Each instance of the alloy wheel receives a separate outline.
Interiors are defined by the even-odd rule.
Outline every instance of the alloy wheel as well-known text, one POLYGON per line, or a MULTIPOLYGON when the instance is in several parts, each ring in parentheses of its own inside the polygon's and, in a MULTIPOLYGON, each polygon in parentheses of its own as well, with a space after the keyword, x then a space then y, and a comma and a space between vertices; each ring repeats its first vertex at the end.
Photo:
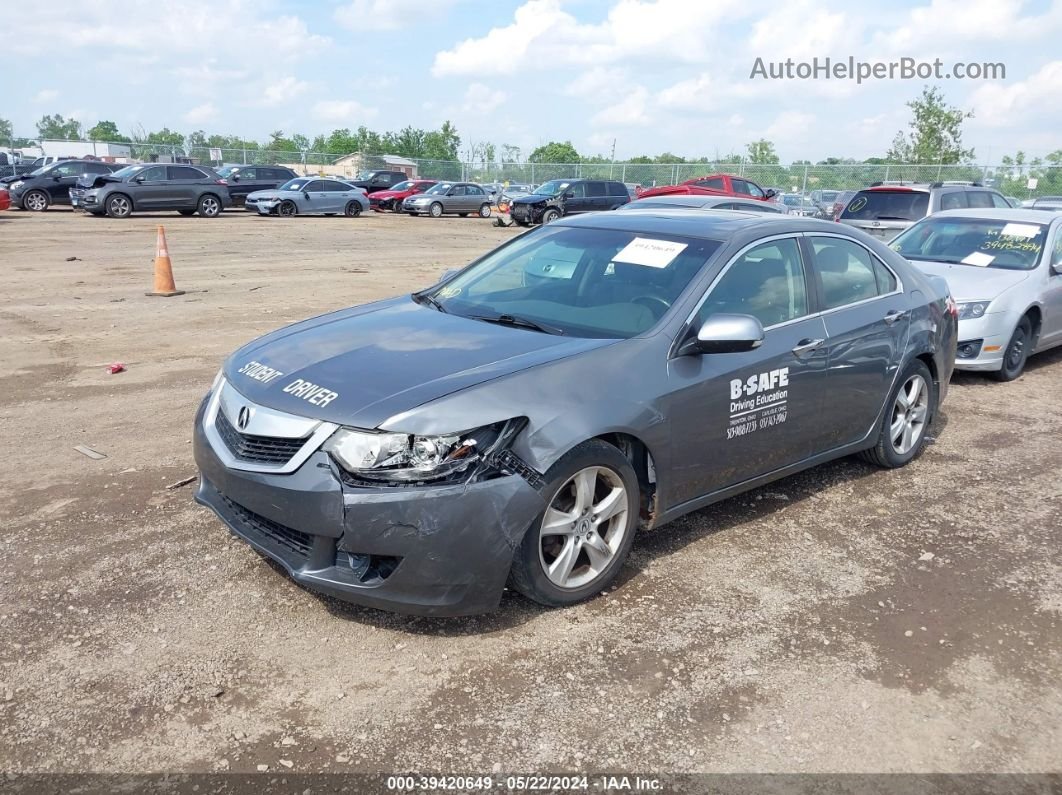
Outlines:
POLYGON ((108 208, 111 215, 119 218, 128 216, 131 211, 131 205, 129 200, 124 196, 119 195, 111 198, 108 203, 108 208))
POLYGON ((592 466, 578 471, 561 486, 544 515, 539 534, 539 561, 546 576, 557 588, 578 589, 594 581, 607 569, 622 545, 627 531, 627 519, 630 502, 626 488, 619 474, 608 467, 592 466))
POLYGON ((916 374, 910 377, 896 395, 890 427, 890 439, 896 454, 905 455, 919 444, 925 431, 929 410, 929 388, 922 375, 916 374))
POLYGON ((32 191, 25 197, 24 202, 26 208, 32 211, 39 212, 44 211, 48 205, 47 199, 44 194, 38 191, 32 191))

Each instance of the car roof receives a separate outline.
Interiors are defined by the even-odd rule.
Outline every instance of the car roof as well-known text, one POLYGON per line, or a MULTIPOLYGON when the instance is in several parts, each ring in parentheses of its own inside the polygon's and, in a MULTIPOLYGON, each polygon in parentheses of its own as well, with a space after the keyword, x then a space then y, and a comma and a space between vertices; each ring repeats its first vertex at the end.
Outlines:
POLYGON ((551 224, 571 227, 613 229, 652 234, 672 234, 705 239, 726 239, 741 232, 763 225, 766 234, 786 234, 800 232, 848 233, 849 229, 839 229, 837 223, 778 213, 764 213, 722 210, 705 213, 694 209, 646 208, 612 213, 596 213, 563 217, 551 224))
POLYGON ((1055 212, 1043 209, 1027 208, 973 208, 942 211, 926 217, 931 219, 941 217, 973 218, 977 219, 1035 223, 1051 223, 1055 221, 1062 222, 1062 218, 1055 212))
POLYGON ((628 204, 625 209, 650 209, 654 206, 671 205, 676 208, 689 207, 703 208, 713 205, 733 203, 738 200, 750 204, 759 201, 751 197, 745 198, 737 196, 718 195, 675 194, 673 195, 651 196, 641 199, 636 199, 628 204))

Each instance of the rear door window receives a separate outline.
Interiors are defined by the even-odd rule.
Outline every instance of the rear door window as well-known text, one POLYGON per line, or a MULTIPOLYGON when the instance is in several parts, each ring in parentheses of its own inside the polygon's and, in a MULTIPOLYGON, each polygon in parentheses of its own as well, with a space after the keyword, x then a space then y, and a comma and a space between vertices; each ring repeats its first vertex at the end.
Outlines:
POLYGON ((893 292, 897 286, 896 278, 883 264, 866 249, 856 243, 841 238, 811 237, 809 241, 812 247, 815 278, 823 310, 833 309, 893 292))
POLYGON ((693 184, 697 186, 710 189, 723 191, 726 189, 724 180, 720 176, 707 179, 699 180, 693 184))
POLYGON ((1002 195, 994 193, 989 193, 992 201, 992 205, 997 208, 1011 208, 1010 203, 1002 195))
POLYGON ((929 204, 929 194, 924 191, 898 190, 859 191, 840 214, 841 219, 862 220, 897 220, 914 221, 926 216, 929 204))
POLYGON ((954 191, 941 195, 940 208, 942 210, 964 209, 971 205, 968 202, 968 193, 960 191, 954 191))
POLYGON ((592 198, 602 197, 606 196, 605 184, 601 182, 592 181, 587 183, 587 195, 592 198))
POLYGON ((617 182, 608 183, 608 195, 618 197, 629 196, 629 192, 624 184, 617 182))

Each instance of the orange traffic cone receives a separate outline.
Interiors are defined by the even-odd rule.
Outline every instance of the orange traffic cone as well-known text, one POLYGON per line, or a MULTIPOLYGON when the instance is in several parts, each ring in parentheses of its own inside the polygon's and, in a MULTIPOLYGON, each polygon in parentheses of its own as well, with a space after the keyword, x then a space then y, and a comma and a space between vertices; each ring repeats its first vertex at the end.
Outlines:
POLYGON ((154 265, 154 291, 145 294, 151 296, 169 297, 184 294, 184 292, 176 289, 172 271, 172 267, 165 235, 164 227, 160 225, 157 228, 157 238, 156 253, 154 265))

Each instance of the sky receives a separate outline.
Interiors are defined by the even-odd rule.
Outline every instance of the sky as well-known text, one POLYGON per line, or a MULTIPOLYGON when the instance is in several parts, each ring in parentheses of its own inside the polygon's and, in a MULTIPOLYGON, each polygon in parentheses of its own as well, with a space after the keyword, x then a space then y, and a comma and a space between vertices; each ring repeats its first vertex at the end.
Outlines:
POLYGON ((1062 0, 904 0, 873 4, 781 0, 441 0, 68 0, 43 0, 17 19, 18 34, 4 39, 8 67, 0 72, 0 116, 12 120, 17 135, 35 137, 35 121, 47 112, 76 117, 87 128, 100 119, 114 120, 123 131, 167 127, 187 133, 197 129, 264 140, 275 130, 313 135, 363 125, 379 131, 454 122, 464 142, 519 145, 524 156, 548 140, 570 140, 581 154, 627 157, 668 151, 687 157, 726 155, 761 137, 773 141, 782 160, 881 156, 911 115, 905 104, 927 85, 940 85, 950 103, 975 114, 964 126, 964 145, 974 148, 977 163, 992 164, 1020 149, 1035 157, 1062 147, 1062 0), (1006 79, 871 79, 749 79, 758 57, 770 62, 849 59, 873 62, 942 60, 946 73, 956 63, 1004 63, 1006 79))

